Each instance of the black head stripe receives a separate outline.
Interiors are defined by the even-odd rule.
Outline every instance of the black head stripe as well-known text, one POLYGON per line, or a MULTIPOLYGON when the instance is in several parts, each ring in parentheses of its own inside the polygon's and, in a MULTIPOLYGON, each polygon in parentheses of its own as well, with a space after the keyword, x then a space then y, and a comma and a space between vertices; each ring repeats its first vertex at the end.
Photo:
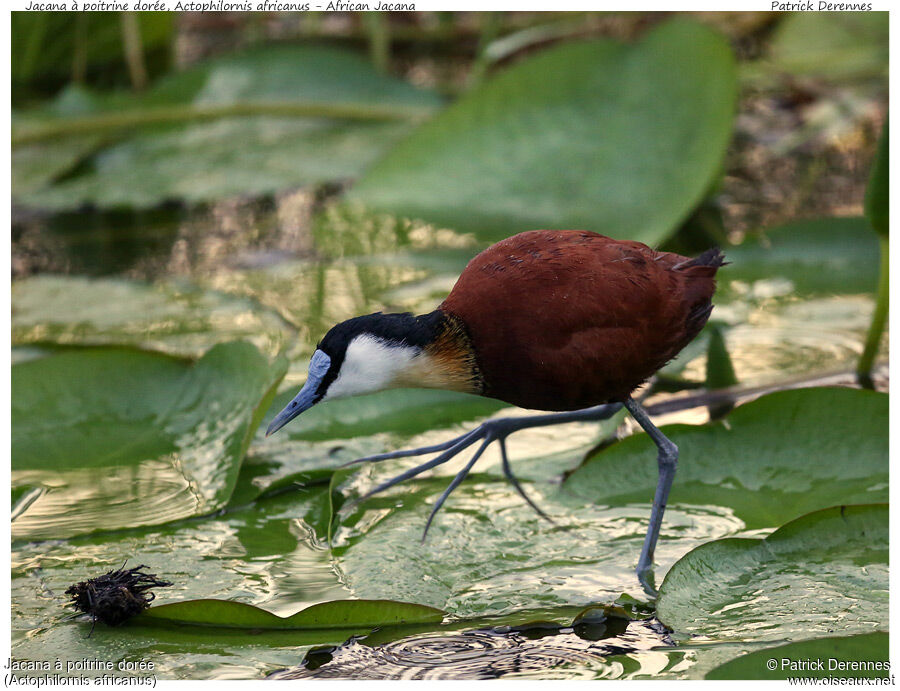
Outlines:
POLYGON ((354 338, 361 335, 369 335, 387 342, 423 348, 434 341, 440 330, 444 316, 439 310, 419 317, 409 313, 399 313, 385 314, 380 312, 356 317, 340 323, 331 328, 317 346, 331 358, 331 364, 317 391, 320 395, 324 395, 330 385, 337 377, 345 358, 347 347, 354 338))

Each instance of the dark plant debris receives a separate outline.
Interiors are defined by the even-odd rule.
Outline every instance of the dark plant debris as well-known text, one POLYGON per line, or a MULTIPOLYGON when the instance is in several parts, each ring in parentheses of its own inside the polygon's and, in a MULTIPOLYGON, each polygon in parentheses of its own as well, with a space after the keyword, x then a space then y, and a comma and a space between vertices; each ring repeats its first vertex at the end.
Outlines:
POLYGON ((109 626, 118 626, 147 608, 156 597, 151 588, 172 586, 173 583, 159 579, 154 574, 143 572, 148 566, 142 565, 126 570, 123 565, 120 569, 109 571, 101 576, 77 583, 66 589, 65 594, 72 596, 72 603, 76 609, 91 616, 94 625, 98 620, 109 626))

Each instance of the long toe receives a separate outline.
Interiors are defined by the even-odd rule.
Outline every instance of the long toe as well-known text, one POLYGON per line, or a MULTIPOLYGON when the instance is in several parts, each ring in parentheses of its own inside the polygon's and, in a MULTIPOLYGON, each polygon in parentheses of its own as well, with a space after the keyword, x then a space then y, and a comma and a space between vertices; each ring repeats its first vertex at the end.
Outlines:
POLYGON ((459 443, 477 435, 481 428, 477 429, 454 438, 442 443, 430 446, 384 453, 372 455, 352 460, 339 466, 342 468, 358 464, 369 462, 377 462, 400 458, 409 457, 442 451, 450 448, 459 443))
POLYGON ((470 433, 458 439, 455 444, 435 458, 408 470, 381 484, 360 497, 348 503, 347 506, 353 506, 367 499, 376 494, 451 460, 457 454, 475 442, 479 437, 472 433, 470 433))
POLYGON ((436 515, 454 489, 461 483, 481 456, 486 447, 491 443, 492 439, 488 436, 483 442, 466 465, 454 478, 435 504, 427 521, 420 541, 424 542, 427 536, 428 531, 436 515))

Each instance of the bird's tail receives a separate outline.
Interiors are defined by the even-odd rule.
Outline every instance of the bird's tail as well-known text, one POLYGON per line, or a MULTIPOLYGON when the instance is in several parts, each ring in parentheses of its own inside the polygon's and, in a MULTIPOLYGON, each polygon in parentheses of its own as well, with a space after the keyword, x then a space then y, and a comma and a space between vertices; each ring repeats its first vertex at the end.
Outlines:
POLYGON ((714 276, 718 268, 727 264, 724 253, 716 246, 705 251, 696 257, 680 263, 673 267, 674 270, 681 271, 688 271, 697 276, 714 276))
POLYGON ((686 331, 689 336, 685 344, 691 340, 702 329, 709 317, 712 310, 711 300, 716 288, 715 277, 717 270, 726 263, 724 254, 719 248, 715 247, 705 251, 695 258, 682 262, 674 267, 684 278, 684 297, 688 310, 686 321, 686 331))

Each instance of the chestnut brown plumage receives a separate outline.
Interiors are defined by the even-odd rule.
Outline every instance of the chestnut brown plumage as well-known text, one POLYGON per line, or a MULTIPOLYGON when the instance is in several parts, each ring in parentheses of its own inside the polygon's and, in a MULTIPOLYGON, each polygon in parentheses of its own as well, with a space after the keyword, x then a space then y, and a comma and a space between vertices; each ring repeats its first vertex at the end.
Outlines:
POLYGON ((585 231, 530 231, 501 241, 474 257, 439 310, 461 319, 468 332, 484 382, 483 394, 525 408, 556 411, 580 409, 608 401, 623 401, 630 393, 676 355, 700 332, 710 313, 716 270, 723 260, 716 250, 695 260, 675 254, 655 251, 641 243, 620 241, 585 231))
POLYGON ((426 530, 451 491, 461 482, 490 442, 499 442, 504 472, 520 495, 543 516, 515 479, 506 452, 505 437, 520 429, 576 421, 606 419, 624 405, 659 448, 659 479, 637 572, 644 589, 654 594, 650 573, 655 546, 677 460, 677 448, 655 426, 630 394, 697 336, 711 314, 716 270, 725 263, 722 253, 712 248, 695 259, 654 250, 638 242, 616 240, 587 231, 542 230, 525 232, 494 244, 470 261, 447 298, 434 312, 416 317, 410 314, 373 314, 355 318, 334 326, 318 345, 311 360, 307 382, 295 398, 269 423, 269 435, 319 401, 400 386, 442 388, 493 397, 520 407, 559 412, 531 417, 491 419, 467 434, 434 446, 375 455, 354 462, 377 461, 436 452, 440 455, 375 487, 357 502, 445 462, 476 442, 482 444, 434 505, 426 530))

